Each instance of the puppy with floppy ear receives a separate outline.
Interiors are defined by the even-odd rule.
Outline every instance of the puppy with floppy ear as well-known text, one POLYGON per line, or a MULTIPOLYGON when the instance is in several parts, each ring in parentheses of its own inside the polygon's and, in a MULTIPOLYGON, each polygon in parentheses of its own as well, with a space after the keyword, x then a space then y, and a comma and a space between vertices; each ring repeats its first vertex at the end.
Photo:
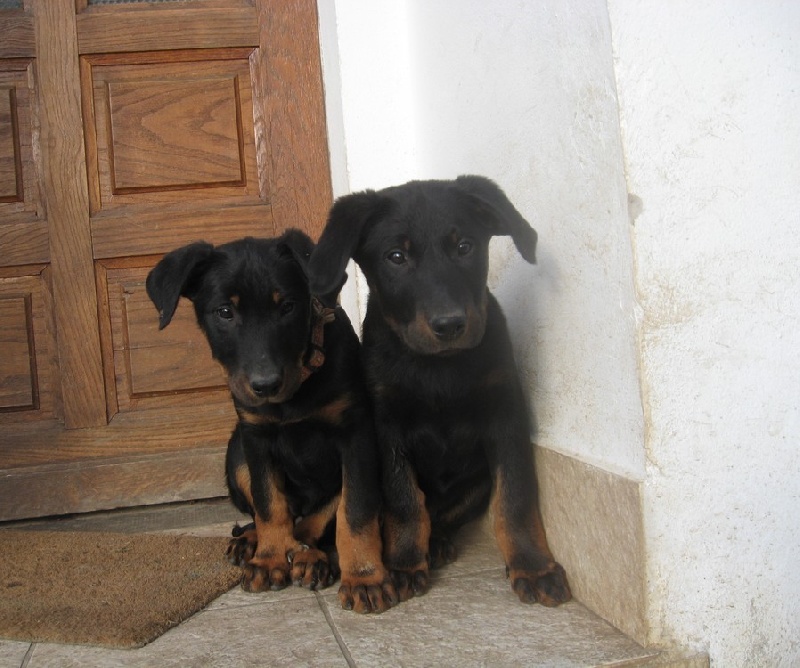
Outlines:
POLYGON ((430 569, 456 558, 452 538, 458 528, 482 514, 492 502, 496 537, 514 590, 522 601, 556 605, 571 598, 564 570, 553 558, 542 526, 530 438, 531 425, 503 313, 487 287, 489 239, 496 235, 510 235, 523 258, 534 263, 537 235, 496 184, 480 176, 463 176, 453 181, 419 181, 378 191, 367 191, 342 197, 334 204, 326 227, 308 266, 312 290, 325 291, 338 282, 349 258, 354 258, 367 278, 370 292, 363 333, 362 360, 374 410, 382 463, 384 499, 384 559, 402 601, 428 589, 430 569))
POLYGON ((252 591, 283 588, 292 582, 316 589, 330 585, 341 570, 340 600, 343 607, 361 612, 381 612, 396 603, 396 594, 383 563, 379 521, 380 504, 379 465, 373 422, 359 363, 359 341, 344 311, 335 304, 344 276, 316 295, 310 292, 306 270, 313 243, 305 234, 292 229, 277 239, 244 239, 215 247, 206 243, 191 244, 168 253, 147 276, 147 292, 158 309, 161 329, 170 323, 181 295, 192 300, 198 323, 210 344, 212 355, 224 367, 239 420, 230 439, 226 456, 226 479, 232 501, 238 509, 253 516, 253 524, 235 531, 229 547, 229 559, 243 568, 243 588, 252 591))

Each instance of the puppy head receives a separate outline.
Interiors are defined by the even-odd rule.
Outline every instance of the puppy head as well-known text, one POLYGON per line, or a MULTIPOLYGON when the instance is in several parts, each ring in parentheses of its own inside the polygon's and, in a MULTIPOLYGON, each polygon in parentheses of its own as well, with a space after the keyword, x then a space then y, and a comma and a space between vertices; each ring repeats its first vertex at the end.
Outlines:
POLYGON ((380 191, 367 191, 342 197, 333 205, 327 225, 308 265, 312 291, 324 291, 339 281, 349 258, 354 258, 364 272, 370 286, 371 302, 377 304, 385 320, 410 349, 421 354, 447 354, 477 346, 483 338, 486 321, 488 258, 489 239, 495 235, 511 235, 523 258, 535 263, 536 233, 514 207, 497 185, 483 177, 463 176, 453 181, 418 181, 380 191))
POLYGON ((300 386, 303 366, 310 338, 311 301, 305 269, 313 244, 307 236, 294 229, 276 239, 245 239, 215 247, 206 243, 191 244, 168 253, 147 276, 147 293, 160 312, 160 328, 166 327, 172 319, 180 297, 185 296, 193 302, 198 323, 209 341, 213 357, 221 363, 227 372, 230 389, 237 400, 245 406, 255 407, 268 403, 280 403, 291 398, 300 386))

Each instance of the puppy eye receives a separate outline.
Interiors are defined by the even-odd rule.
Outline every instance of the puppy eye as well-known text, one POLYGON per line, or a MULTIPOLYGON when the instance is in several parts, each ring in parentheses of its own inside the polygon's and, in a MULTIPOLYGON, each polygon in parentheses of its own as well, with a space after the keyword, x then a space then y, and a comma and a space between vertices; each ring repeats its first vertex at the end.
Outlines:
POLYGON ((396 265, 402 265, 407 262, 407 258, 404 252, 397 250, 392 250, 386 255, 386 259, 390 262, 396 265))
POLYGON ((287 300, 281 302, 279 308, 279 312, 281 316, 285 316, 293 311, 295 307, 295 302, 287 300))
POLYGON ((216 314, 220 319, 231 321, 234 317, 234 313, 233 308, 229 305, 225 305, 216 309, 216 314))
POLYGON ((465 256, 469 254, 473 249, 473 245, 471 241, 464 239, 458 243, 457 248, 457 252, 459 256, 465 256))

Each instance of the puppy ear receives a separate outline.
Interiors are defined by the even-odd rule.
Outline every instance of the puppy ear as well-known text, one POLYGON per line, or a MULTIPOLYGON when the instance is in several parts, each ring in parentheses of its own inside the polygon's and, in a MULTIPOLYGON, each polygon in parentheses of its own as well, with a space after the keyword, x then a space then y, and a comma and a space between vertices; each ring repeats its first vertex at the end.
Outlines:
POLYGON ((312 255, 309 265, 309 281, 312 294, 320 296, 330 294, 342 286, 346 277, 345 269, 350 258, 355 256, 362 241, 365 229, 373 222, 387 213, 391 204, 388 198, 374 191, 366 191, 340 197, 331 208, 326 226, 312 255))
POLYGON ((492 233, 496 235, 510 235, 516 247, 524 259, 534 265, 536 261, 535 255, 537 240, 537 233, 516 209, 504 193, 494 182, 487 178, 479 176, 466 175, 457 177, 455 182, 458 187, 479 199, 482 204, 488 207, 492 233))
POLYGON ((170 322, 176 309, 180 296, 192 297, 197 279, 201 273, 203 264, 209 259, 213 251, 213 245, 202 242, 198 242, 175 250, 167 254, 149 273, 146 280, 146 288, 148 295, 159 311, 159 329, 166 327, 170 322))
POLYGON ((303 232, 295 228, 291 228, 282 234, 277 241, 277 247, 280 255, 289 254, 296 259, 303 269, 305 271, 312 252, 314 248, 313 241, 303 232))
MULTIPOLYGON (((278 240, 277 250, 279 257, 287 256, 297 262, 308 279, 308 267, 310 258, 315 246, 312 240, 302 231, 295 229, 289 229, 278 240)), ((328 293, 322 294, 313 293, 325 306, 336 307, 339 293, 347 277, 345 272, 340 283, 328 293)))

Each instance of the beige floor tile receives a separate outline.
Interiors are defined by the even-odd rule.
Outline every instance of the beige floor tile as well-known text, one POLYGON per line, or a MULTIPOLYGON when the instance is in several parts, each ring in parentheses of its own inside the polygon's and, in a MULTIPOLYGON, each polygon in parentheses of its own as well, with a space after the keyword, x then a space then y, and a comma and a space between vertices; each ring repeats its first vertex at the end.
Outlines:
MULTIPOLYGON (((255 593, 247 592, 237 586, 210 603, 206 610, 210 611, 225 610, 231 611, 240 608, 244 608, 271 603, 280 603, 291 600, 300 599, 311 601, 316 601, 314 592, 299 586, 291 586, 279 591, 272 591, 255 593)), ((338 583, 324 591, 335 592, 338 588, 338 583)))
POLYGON ((424 597, 413 599, 379 616, 358 616, 340 609, 334 597, 323 597, 337 632, 355 666, 454 666, 461 668, 476 666, 538 666, 557 667, 588 666, 643 657, 651 654, 577 603, 572 603, 553 609, 520 603, 504 579, 492 571, 468 576, 441 578, 424 597))
POLYGON ((247 666, 337 668, 348 666, 316 598, 312 595, 308 598, 256 604, 244 607, 209 609, 198 614, 143 648, 136 650, 110 650, 93 647, 42 644, 35 647, 27 668, 65 668, 198 667, 229 668, 247 666))
POLYGON ((22 665, 24 658, 30 647, 30 643, 19 642, 0 639, 0 668, 17 668, 22 665))
POLYGON ((488 520, 473 523, 463 528, 456 534, 455 541, 457 552, 457 557, 456 561, 433 573, 434 580, 440 578, 459 577, 466 574, 487 570, 494 570, 499 578, 504 578, 505 567, 502 556, 496 544, 495 538, 488 520))

